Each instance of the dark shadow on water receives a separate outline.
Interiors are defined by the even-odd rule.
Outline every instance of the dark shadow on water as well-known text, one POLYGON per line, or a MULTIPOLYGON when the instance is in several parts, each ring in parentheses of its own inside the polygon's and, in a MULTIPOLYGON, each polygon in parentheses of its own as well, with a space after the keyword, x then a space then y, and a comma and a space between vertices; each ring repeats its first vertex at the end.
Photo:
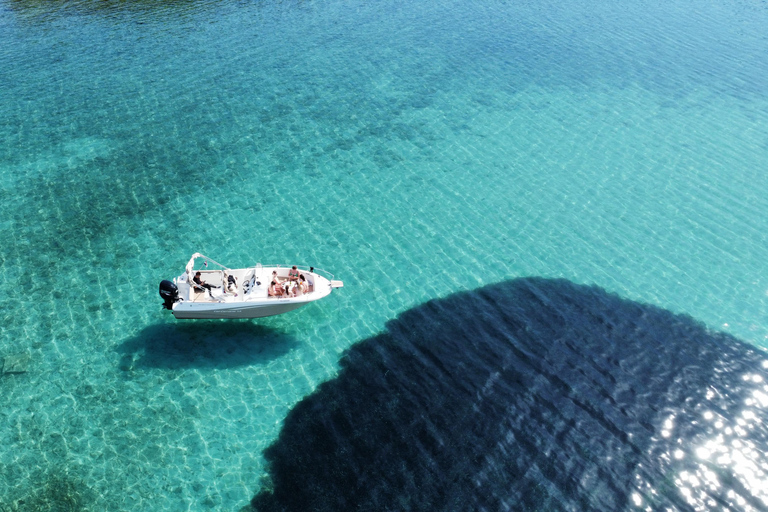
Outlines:
POLYGON ((176 369, 183 368, 230 368, 263 364, 283 355, 297 346, 297 341, 292 337, 278 330, 250 322, 232 321, 188 321, 184 322, 154 325, 142 330, 139 335, 124 342, 117 349, 122 355, 120 365, 121 369, 126 370, 143 367, 176 369))
POLYGON ((37 19, 41 21, 48 21, 53 18, 68 15, 100 15, 108 18, 120 13, 144 13, 153 14, 161 19, 173 16, 182 16, 194 14, 221 2, 214 0, 203 2, 190 0, 71 0, 12 0, 7 3, 13 12, 28 19, 37 19))
POLYGON ((728 335, 710 331, 693 319, 655 307, 626 300, 598 288, 576 285, 567 281, 528 277, 424 303, 390 322, 385 333, 352 346, 343 357, 338 377, 322 385, 289 413, 278 439, 265 452, 269 470, 250 506, 258 510, 474 511, 479 510, 624 510, 638 508, 685 510, 731 507, 765 509, 766 476, 758 477, 764 491, 738 471, 737 465, 700 451, 706 445, 718 456, 752 443, 742 454, 760 467, 768 450, 768 433, 760 412, 737 431, 750 397, 768 381, 763 352, 728 335), (712 474, 719 485, 707 484, 712 474))

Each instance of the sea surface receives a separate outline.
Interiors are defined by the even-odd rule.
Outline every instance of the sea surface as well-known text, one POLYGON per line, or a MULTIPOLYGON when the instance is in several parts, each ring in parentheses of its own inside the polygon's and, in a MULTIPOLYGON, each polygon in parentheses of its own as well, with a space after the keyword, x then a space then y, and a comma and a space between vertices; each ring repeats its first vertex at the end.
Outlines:
POLYGON ((0 511, 384 510, 768 510, 768 5, 762 1, 375 1, 0 0, 0 511), (345 285, 327 298, 284 316, 248 321, 177 321, 161 307, 158 282, 179 275, 194 251, 234 268, 263 263, 310 265, 330 271, 345 285))

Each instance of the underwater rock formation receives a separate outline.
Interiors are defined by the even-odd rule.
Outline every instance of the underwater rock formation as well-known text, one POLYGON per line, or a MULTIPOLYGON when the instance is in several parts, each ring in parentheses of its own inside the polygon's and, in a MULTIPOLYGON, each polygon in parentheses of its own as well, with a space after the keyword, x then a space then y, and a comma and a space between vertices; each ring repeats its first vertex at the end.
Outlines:
POLYGON ((5 374, 18 374, 27 372, 29 364, 30 357, 28 353, 22 353, 20 354, 14 354, 8 355, 3 359, 3 363, 0 367, 0 375, 5 374))
POLYGON ((343 357, 339 374, 296 405, 287 417, 278 439, 265 453, 270 473, 250 505, 258 511, 291 510, 618 510, 634 508, 693 510, 727 506, 738 511, 768 507, 768 477, 765 472, 768 432, 760 413, 768 406, 766 354, 726 334, 714 332, 693 319, 652 306, 629 301, 599 289, 564 281, 527 277, 424 303, 388 323, 386 332, 353 345, 343 357))

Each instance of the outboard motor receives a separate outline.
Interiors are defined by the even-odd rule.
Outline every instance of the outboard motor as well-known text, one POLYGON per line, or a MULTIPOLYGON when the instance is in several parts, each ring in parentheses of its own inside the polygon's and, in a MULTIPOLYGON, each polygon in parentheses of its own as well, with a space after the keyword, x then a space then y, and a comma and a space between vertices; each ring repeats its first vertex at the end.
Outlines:
POLYGON ((178 290, 177 286, 171 281, 167 280, 163 280, 160 284, 159 289, 159 293, 161 297, 164 301, 163 307, 166 309, 171 310, 174 303, 179 301, 179 297, 178 290))

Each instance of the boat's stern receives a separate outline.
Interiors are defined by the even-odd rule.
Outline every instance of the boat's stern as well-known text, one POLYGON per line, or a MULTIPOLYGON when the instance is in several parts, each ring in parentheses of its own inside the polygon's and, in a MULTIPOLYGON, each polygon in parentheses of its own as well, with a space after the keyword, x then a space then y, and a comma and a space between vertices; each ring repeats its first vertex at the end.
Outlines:
POLYGON ((178 288, 172 281, 166 280, 162 280, 159 286, 159 294, 164 301, 163 306, 165 309, 172 310, 175 303, 180 301, 179 292, 178 288))

